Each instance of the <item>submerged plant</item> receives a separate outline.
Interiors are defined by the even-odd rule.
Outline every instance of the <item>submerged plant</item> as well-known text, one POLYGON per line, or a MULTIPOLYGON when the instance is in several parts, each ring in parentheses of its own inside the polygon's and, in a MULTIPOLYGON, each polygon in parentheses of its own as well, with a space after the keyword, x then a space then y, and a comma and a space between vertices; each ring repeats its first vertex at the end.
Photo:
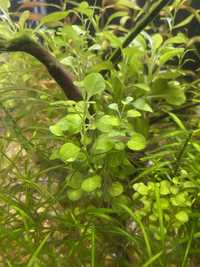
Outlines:
MULTIPOLYGON (((0 261, 5 266, 133 266, 189 266, 189 261, 194 263, 198 257, 199 222, 198 218, 199 196, 199 128, 198 119, 192 108, 199 104, 198 85, 199 79, 189 83, 187 79, 187 71, 182 68, 189 38, 182 33, 172 34, 174 25, 172 20, 165 34, 144 27, 167 1, 160 1, 151 10, 133 30, 132 39, 123 35, 118 37, 113 33, 112 27, 98 28, 99 17, 94 15, 94 11, 85 1, 72 11, 81 17, 82 25, 70 25, 61 22, 61 27, 56 30, 45 27, 66 18, 70 13, 57 12, 44 17, 36 29, 26 28, 27 13, 22 14, 18 23, 12 23, 6 10, 0 26, 2 61, 0 68, 0 106, 2 119, 1 152, 1 178, 0 203, 2 207, 0 236, 1 244, 0 261), (96 30, 94 36, 87 30, 88 22, 92 24, 96 30), (63 92, 57 87, 56 82, 62 88, 63 92), (20 52, 31 54, 34 58, 20 52)), ((163 18, 170 22, 168 11, 177 8, 178 2, 165 8, 163 18)))

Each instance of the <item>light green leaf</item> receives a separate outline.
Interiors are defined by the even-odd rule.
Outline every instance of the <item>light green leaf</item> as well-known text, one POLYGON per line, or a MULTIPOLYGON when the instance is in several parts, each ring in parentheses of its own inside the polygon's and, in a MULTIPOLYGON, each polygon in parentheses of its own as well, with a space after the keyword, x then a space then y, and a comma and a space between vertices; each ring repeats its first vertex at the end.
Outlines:
POLYGON ((52 133, 57 136, 61 136, 63 135, 65 131, 67 131, 72 134, 75 134, 80 132, 82 127, 82 118, 77 114, 70 114, 64 117, 54 125, 49 128, 52 133))
POLYGON ((123 185, 121 183, 117 182, 113 182, 110 188, 109 187, 109 192, 112 197, 116 197, 122 194, 124 189, 123 190, 123 185))
POLYGON ((101 134, 103 135, 98 136, 94 145, 94 149, 97 154, 100 153, 105 153, 113 149, 115 143, 114 139, 105 134, 101 134))
POLYGON ((21 28, 23 29, 26 21, 28 20, 30 16, 30 12, 27 10, 25 11, 20 15, 19 22, 18 22, 21 28))
POLYGON ((168 61, 177 56, 177 57, 181 57, 179 56, 183 55, 184 51, 184 48, 172 48, 171 51, 169 51, 165 53, 161 56, 160 55, 159 63, 160 61, 160 65, 162 65, 166 63, 168 61))
POLYGON ((178 116, 173 113, 169 112, 170 117, 173 119, 173 120, 180 128, 181 129, 185 131, 186 131, 186 129, 184 125, 180 119, 179 120, 178 116))
POLYGON ((150 87, 146 84, 144 83, 138 83, 133 85, 135 86, 133 87, 137 87, 137 88, 147 92, 150 91, 150 87))
POLYGON ((73 175, 69 174, 69 175, 66 179, 67 183, 66 181, 67 186, 68 186, 73 189, 79 189, 81 186, 81 184, 83 180, 83 175, 79 172, 75 172, 73 175))
POLYGON ((135 132, 131 138, 128 142, 127 145, 129 149, 136 151, 143 150, 146 146, 146 140, 144 136, 140 134, 135 132))
POLYGON ((152 48, 154 52, 159 48, 160 48, 161 44, 162 46, 163 40, 162 35, 157 33, 153 35, 152 38, 152 48))
POLYGON ((160 194, 162 195, 166 195, 170 194, 170 182, 166 180, 164 180, 160 182, 160 194))
POLYGON ((160 198, 160 205, 163 210, 166 209, 168 209, 170 207, 170 203, 169 203, 168 199, 164 198, 160 198))
POLYGON ((4 10, 7 10, 10 6, 10 0, 1 0, 0 7, 1 8, 4 10))
POLYGON ((84 190, 85 192, 89 192, 88 193, 93 191, 96 190, 96 189, 101 187, 101 180, 102 180, 100 176, 96 175, 95 176, 89 177, 83 181, 83 183, 81 185, 82 190, 84 190))
POLYGON ((187 200, 187 196, 185 192, 180 192, 182 193, 179 193, 173 197, 171 199, 171 203, 175 206, 185 206, 185 204, 187 200))
POLYGON ((169 84, 168 85, 166 93, 165 91, 165 96, 166 100, 169 104, 176 105, 180 105, 184 103, 185 103, 186 99, 184 91, 184 89, 178 81, 171 81, 167 83, 169 84))
POLYGON ((132 118, 141 117, 141 113, 139 111, 132 109, 130 110, 128 110, 127 114, 127 118, 128 117, 132 118))
POLYGON ((80 150, 80 148, 76 145, 72 143, 65 143, 60 149, 59 151, 60 159, 64 161, 65 162, 71 162, 75 161, 79 154, 80 150))
POLYGON ((83 1, 78 5, 79 6, 74 9, 81 14, 83 14, 90 18, 91 17, 93 16, 93 10, 90 6, 87 1, 83 1))
POLYGON ((186 43, 187 41, 187 40, 186 36, 182 33, 179 33, 175 36, 170 38, 165 41, 164 45, 175 44, 179 44, 186 43))
POLYGON ((52 23, 59 21, 65 18, 70 13, 67 11, 57 11, 59 12, 54 12, 46 16, 41 19, 41 24, 45 24, 52 23))
POLYGON ((109 115, 105 115, 103 116, 99 119, 97 120, 96 125, 97 129, 101 131, 102 132, 110 132, 114 127, 118 127, 120 124, 119 118, 115 116, 109 115))
POLYGON ((84 86, 88 96, 89 97, 99 94, 99 95, 104 91, 106 86, 105 81, 102 75, 98 73, 91 73, 84 78, 83 83, 84 86))
POLYGON ((112 103, 107 106, 112 110, 114 110, 118 112, 119 110, 118 104, 116 103, 112 103))
POLYGON ((178 212, 175 216, 178 221, 182 223, 184 223, 188 222, 189 218, 188 215, 185 211, 182 211, 178 212))
POLYGON ((140 194, 146 196, 144 195, 148 195, 149 190, 148 186, 147 186, 143 183, 137 183, 133 185, 133 189, 136 191, 140 194))
POLYGON ((145 100, 144 98, 138 98, 137 100, 133 102, 133 106, 137 109, 142 111, 153 112, 152 108, 150 106, 145 100))
POLYGON ((193 14, 192 14, 188 16, 183 20, 179 23, 174 26, 173 29, 176 29, 184 26, 190 23, 192 20, 194 16, 193 14))
POLYGON ((69 189, 67 192, 67 197, 72 201, 77 201, 81 198, 82 194, 83 193, 81 189, 75 190, 69 189))

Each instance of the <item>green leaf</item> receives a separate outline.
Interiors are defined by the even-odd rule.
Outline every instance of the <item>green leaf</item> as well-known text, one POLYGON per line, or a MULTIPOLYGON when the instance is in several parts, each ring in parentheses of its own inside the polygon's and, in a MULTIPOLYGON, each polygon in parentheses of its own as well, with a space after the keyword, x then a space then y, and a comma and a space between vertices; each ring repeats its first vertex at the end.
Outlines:
POLYGON ((179 23, 174 26, 173 29, 176 29, 184 26, 190 23, 192 20, 194 16, 193 14, 192 14, 188 16, 183 20, 179 23))
POLYGON ((107 106, 112 110, 116 110, 115 111, 119 112, 119 108, 117 103, 112 103, 107 106))
POLYGON ((127 145, 129 149, 136 151, 143 150, 146 146, 146 140, 144 136, 140 134, 135 132, 131 138, 128 142, 127 145))
POLYGON ((109 187, 109 192, 112 197, 116 197, 122 194, 124 189, 123 190, 123 186, 122 184, 118 182, 114 182, 114 184, 113 182, 110 188, 109 187))
POLYGON ((115 116, 109 115, 105 115, 103 116, 99 119, 97 120, 96 125, 97 129, 101 131, 102 132, 110 132, 114 127, 118 127, 120 124, 119 118, 115 116))
POLYGON ((169 203, 168 199, 164 198, 160 198, 160 205, 163 210, 166 209, 168 209, 170 207, 170 203, 169 203))
POLYGON ((54 12, 46 16, 41 19, 41 24, 45 24, 52 23, 56 22, 65 18, 70 13, 67 11, 57 11, 59 12, 54 12))
POLYGON ((4 10, 7 10, 10 6, 10 0, 1 0, 0 7, 1 8, 4 10))
POLYGON ((137 88, 147 92, 150 91, 150 87, 146 84, 144 83, 138 83, 133 85, 135 86, 133 87, 137 87, 137 88))
POLYGON ((182 71, 178 69, 171 69, 167 70, 164 70, 159 73, 159 77, 161 80, 164 79, 176 79, 181 76, 184 75, 183 71, 182 71))
POLYGON ((184 48, 172 48, 171 51, 168 51, 161 56, 160 55, 159 63, 160 61, 160 65, 162 65, 166 63, 168 61, 177 56, 177 57, 181 57, 179 56, 183 55, 184 51, 184 48))
POLYGON ((81 189, 75 190, 70 189, 70 190, 67 191, 67 197, 72 201, 77 201, 81 198, 82 194, 83 193, 81 189))
POLYGON ((88 3, 89 2, 83 1, 74 9, 79 13, 85 15, 90 18, 93 16, 93 10, 88 3))
POLYGON ((69 174, 69 175, 66 179, 67 183, 66 181, 67 186, 68 186, 73 189, 79 189, 81 186, 82 180, 83 182, 83 174, 82 174, 79 172, 75 172, 73 175, 69 174))
POLYGON ((186 99, 184 91, 184 89, 178 81, 171 81, 167 83, 169 84, 168 85, 166 93, 165 91, 165 96, 166 100, 169 104, 176 105, 183 105, 181 104, 185 103, 186 99))
POLYGON ((166 180, 164 180, 160 182, 160 194, 162 195, 166 195, 170 194, 170 182, 166 180))
POLYGON ((72 143, 65 143, 60 149, 59 151, 60 159, 64 161, 65 162, 71 162, 75 161, 79 154, 80 150, 80 148, 76 145, 72 143))
POLYGON ((173 197, 172 196, 171 201, 172 205, 177 206, 181 206, 181 207, 185 206, 185 204, 187 200, 187 194, 184 192, 180 192, 182 193, 179 193, 173 197))
POLYGON ((94 149, 97 154, 100 153, 105 153, 113 149, 115 143, 114 139, 109 137, 109 136, 105 134, 101 134, 103 135, 98 136, 94 145, 94 149))
POLYGON ((130 110, 128 110, 127 114, 127 118, 128 117, 132 118, 141 117, 141 113, 139 111, 132 109, 130 110))
POLYGON ((61 136, 63 135, 65 131, 67 131, 72 134, 75 134, 80 132, 82 127, 82 119, 80 115, 76 114, 70 114, 64 117, 58 122, 55 125, 51 126, 50 125, 50 130, 53 134, 57 136, 61 136))
POLYGON ((175 216, 178 221, 182 223, 184 223, 188 222, 189 218, 188 215, 185 211, 182 211, 178 212, 175 216))
POLYGON ((81 185, 82 190, 84 190, 85 192, 89 192, 88 193, 93 191, 96 190, 96 189, 101 187, 101 180, 102 180, 100 176, 96 175, 95 176, 89 177, 83 181, 83 183, 81 185))
POLYGON ((26 263, 27 267, 32 267, 36 266, 37 262, 38 256, 41 252, 47 242, 47 241, 49 238, 51 233, 48 233, 43 239, 38 246, 29 259, 27 265, 26 263))
POLYGON ((23 29, 26 21, 28 20, 30 16, 30 12, 27 10, 25 11, 20 15, 19 22, 18 22, 21 28, 23 29))
POLYGON ((133 102, 133 106, 137 109, 142 111, 153 112, 152 108, 150 106, 145 100, 144 98, 138 98, 137 100, 133 102))
POLYGON ((170 38, 165 41, 165 45, 174 44, 179 44, 186 43, 187 41, 187 39, 185 35, 181 33, 177 33, 179 34, 175 36, 170 38))
POLYGON ((105 81, 102 75, 98 73, 91 73, 84 78, 83 82, 83 86, 84 86, 87 93, 88 97, 91 97, 98 94, 99 95, 104 91, 106 86, 105 81))
POLYGON ((163 40, 162 35, 157 33, 153 35, 152 38, 152 50, 155 52, 159 47, 160 49, 161 44, 162 46, 163 40))
POLYGON ((178 116, 173 113, 169 112, 170 117, 171 117, 174 121, 180 128, 181 129, 185 131, 186 131, 186 129, 184 125, 180 119, 179 120, 178 116))
POLYGON ((148 186, 147 186, 143 183, 137 183, 133 185, 133 189, 136 191, 140 194, 146 196, 144 195, 148 195, 149 190, 148 186))

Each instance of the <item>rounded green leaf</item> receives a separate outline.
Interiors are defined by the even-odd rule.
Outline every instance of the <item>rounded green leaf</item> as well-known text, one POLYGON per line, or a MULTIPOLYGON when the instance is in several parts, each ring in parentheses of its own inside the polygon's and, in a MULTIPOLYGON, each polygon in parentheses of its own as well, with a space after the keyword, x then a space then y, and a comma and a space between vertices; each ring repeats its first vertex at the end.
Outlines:
POLYGON ((118 118, 118 117, 113 116, 109 115, 105 115, 103 116, 99 119, 97 120, 96 125, 97 129, 103 132, 110 132, 113 128, 114 127, 118 127, 120 123, 119 119, 118 118))
POLYGON ((147 186, 143 183, 137 183, 133 185, 133 189, 139 193, 139 194, 144 195, 148 195, 149 190, 148 186, 147 186))
POLYGON ((160 194, 162 195, 166 195, 170 194, 170 182, 166 180, 164 180, 160 182, 160 194))
POLYGON ((113 149, 114 145, 114 139, 111 138, 104 134, 103 134, 98 137, 97 137, 96 141, 94 145, 94 149, 96 153, 105 153, 113 149))
POLYGON ((124 189, 123 188, 122 184, 118 182, 114 182, 113 184, 112 182, 111 188, 110 186, 109 192, 112 197, 116 197, 122 194, 124 189))
POLYGON ((97 175, 94 176, 90 177, 89 177, 82 182, 81 186, 82 190, 84 190, 85 192, 89 192, 88 193, 93 191, 96 190, 96 189, 101 187, 101 177, 97 175))
POLYGON ((82 125, 82 119, 80 115, 76 114, 69 114, 58 121, 55 125, 51 126, 50 125, 50 130, 54 135, 58 136, 62 136, 64 133, 64 131, 67 131, 72 134, 75 134, 81 131, 82 125))
POLYGON ((81 184, 83 180, 83 175, 79 172, 75 172, 72 176, 71 174, 66 178, 67 182, 67 186, 68 186, 73 189, 79 189, 81 186, 81 184))
POLYGON ((105 81, 102 75, 98 73, 91 73, 84 78, 83 83, 84 86, 88 96, 90 97, 95 95, 100 94, 104 91, 106 86, 105 81))
POLYGON ((189 219, 188 215, 185 211, 181 211, 179 212, 175 215, 175 216, 178 221, 182 223, 186 223, 189 219))
POLYGON ((164 198, 160 198, 160 205, 163 210, 166 209, 168 209, 170 207, 170 203, 169 203, 168 199, 164 198))
POLYGON ((60 149, 59 151, 60 159, 64 161, 65 162, 71 162, 75 161, 79 154, 80 150, 80 148, 76 145, 72 143, 65 143, 60 149))
POLYGON ((144 136, 138 133, 134 133, 130 140, 129 140, 127 144, 128 148, 134 151, 136 151, 143 150, 146 146, 146 140, 144 136))
POLYGON ((77 190, 71 190, 71 189, 67 191, 67 197, 72 201, 76 201, 80 199, 82 195, 82 193, 83 193, 81 189, 77 190))
POLYGON ((0 7, 1 8, 5 10, 7 10, 10 6, 10 1, 8 0, 1 0, 0 7))
POLYGON ((168 85, 167 90, 165 94, 165 98, 168 103, 174 105, 179 105, 183 104, 186 100, 184 89, 182 85, 179 82, 175 81, 171 81, 167 83, 169 84, 168 85))

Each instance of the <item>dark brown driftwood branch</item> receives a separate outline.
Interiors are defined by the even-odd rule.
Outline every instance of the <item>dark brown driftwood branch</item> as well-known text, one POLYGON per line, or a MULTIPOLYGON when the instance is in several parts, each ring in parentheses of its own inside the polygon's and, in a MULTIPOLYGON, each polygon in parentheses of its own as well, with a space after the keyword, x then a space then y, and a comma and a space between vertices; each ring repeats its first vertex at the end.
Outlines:
MULTIPOLYGON (((153 20, 159 13, 171 0, 163 0, 156 2, 152 7, 150 10, 150 12, 145 15, 141 18, 139 16, 139 18, 135 23, 135 25, 133 29, 124 41, 122 45, 123 48, 126 48, 137 36, 141 31, 145 29, 145 28, 149 23, 153 21, 153 20)), ((121 48, 117 48, 113 53, 110 58, 111 62, 116 65, 120 60, 121 58, 121 48)))
POLYGON ((72 79, 71 79, 66 71, 63 67, 61 63, 48 51, 36 42, 31 38, 28 36, 24 35, 5 43, 1 41, 0 49, 1 51, 14 52, 23 52, 27 53, 31 55, 41 62, 41 63, 45 65, 49 73, 62 89, 64 93, 69 99, 77 101, 82 99, 82 95, 78 89, 73 83, 72 79))
MULTIPOLYGON (((175 113, 175 114, 183 112, 189 109, 200 105, 200 103, 198 102, 191 102, 193 103, 189 103, 179 108, 174 109, 169 112, 174 113, 175 113)), ((161 114, 161 115, 150 118, 149 123, 150 121, 150 125, 152 125, 159 122, 164 119, 168 117, 169 117, 169 113, 166 112, 166 113, 161 114)))

